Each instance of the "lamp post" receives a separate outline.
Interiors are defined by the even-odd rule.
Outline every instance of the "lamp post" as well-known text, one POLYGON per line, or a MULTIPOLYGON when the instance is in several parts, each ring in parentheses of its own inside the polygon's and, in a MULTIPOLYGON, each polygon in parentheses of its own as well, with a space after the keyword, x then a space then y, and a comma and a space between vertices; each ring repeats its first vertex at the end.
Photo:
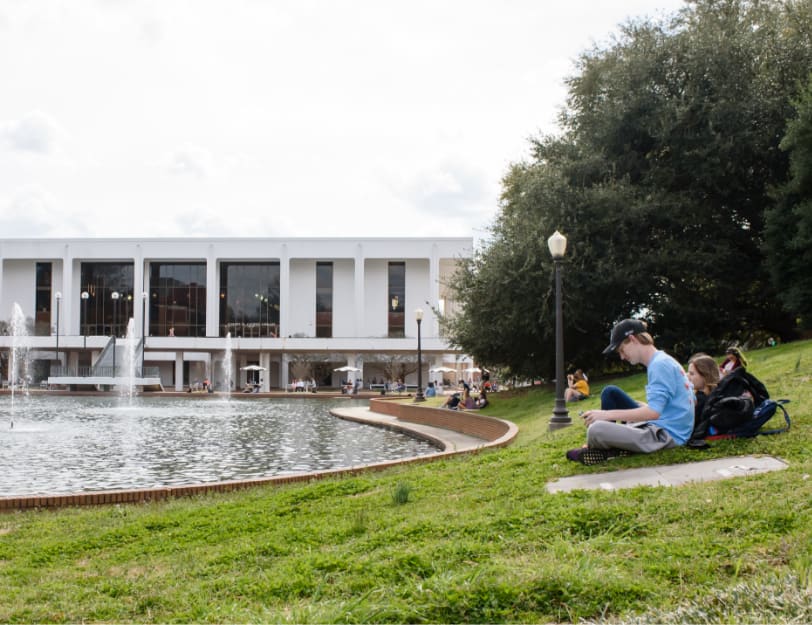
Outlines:
POLYGON ((113 302, 112 332, 113 336, 113 378, 117 377, 116 376, 116 348, 117 340, 116 329, 117 307, 118 300, 120 296, 119 292, 113 291, 111 295, 113 302))
POLYGON ((141 377, 144 378, 145 356, 146 339, 145 328, 146 310, 146 306, 148 299, 148 292, 142 292, 142 345, 141 368, 141 377))
POLYGON ((62 297, 62 293, 58 291, 55 293, 56 307, 56 353, 57 367, 59 368, 61 364, 59 349, 60 316, 60 305, 62 297))
POLYGON ((563 337, 563 320, 561 282, 561 266, 566 250, 567 239, 556 230, 547 241, 548 247, 554 262, 555 280, 556 335, 556 398, 553 413, 549 425, 549 429, 557 429, 569 426, 572 422, 567 410, 564 395, 564 360, 563 337))
POLYGON ((415 395, 414 402, 421 402, 425 401, 422 385, 422 360, 421 337, 421 325, 424 312, 421 308, 415 309, 415 317, 417 324, 417 349, 418 359, 417 382, 417 390, 415 395))
POLYGON ((83 334, 84 340, 84 347, 86 350, 87 329, 88 325, 87 314, 87 305, 89 297, 89 292, 83 291, 81 294, 82 303, 83 307, 83 320, 84 330, 83 334))

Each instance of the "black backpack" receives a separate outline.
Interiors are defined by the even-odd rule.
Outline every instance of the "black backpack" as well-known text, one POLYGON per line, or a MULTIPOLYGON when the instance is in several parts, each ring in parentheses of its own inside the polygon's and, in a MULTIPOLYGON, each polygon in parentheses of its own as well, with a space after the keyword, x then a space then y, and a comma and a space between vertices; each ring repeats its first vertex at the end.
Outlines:
POLYGON ((692 435, 691 440, 714 438, 754 437, 758 434, 771 434, 787 431, 790 425, 789 415, 783 405, 790 400, 773 401, 769 398, 769 394, 762 382, 743 368, 738 368, 724 376, 714 391, 709 395, 692 435), (761 427, 780 409, 783 413, 786 426, 772 430, 760 431, 761 427))

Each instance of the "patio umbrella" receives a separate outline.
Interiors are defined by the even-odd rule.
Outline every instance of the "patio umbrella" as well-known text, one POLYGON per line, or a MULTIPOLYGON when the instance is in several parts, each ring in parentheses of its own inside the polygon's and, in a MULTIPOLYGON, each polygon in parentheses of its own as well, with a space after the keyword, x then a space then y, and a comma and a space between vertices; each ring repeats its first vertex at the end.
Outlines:
POLYGON ((341 372, 360 372, 361 370, 360 368, 349 366, 341 366, 343 367, 335 368, 334 371, 341 372))
POLYGON ((455 369, 443 366, 439 367, 433 368, 428 371, 432 372, 451 373, 456 373, 455 369))
POLYGON ((249 366, 241 367, 240 370, 251 371, 265 371, 266 369, 267 368, 257 365, 247 365, 249 366))

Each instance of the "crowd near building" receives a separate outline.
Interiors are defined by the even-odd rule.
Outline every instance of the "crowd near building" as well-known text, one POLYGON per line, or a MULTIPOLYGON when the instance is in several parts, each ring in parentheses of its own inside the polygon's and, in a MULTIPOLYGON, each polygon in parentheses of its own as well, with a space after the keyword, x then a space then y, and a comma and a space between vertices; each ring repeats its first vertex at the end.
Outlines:
MULTIPOLYGON (((463 370, 467 363, 463 355, 451 348, 441 334, 439 316, 454 314, 456 303, 451 279, 458 262, 472 254, 473 239, 464 238, 308 238, 0 239, 0 349, 12 350, 16 342, 11 317, 21 312, 25 320, 26 347, 31 364, 26 375, 32 384, 63 381, 69 386, 110 374, 120 378, 125 344, 136 347, 136 377, 158 379, 165 389, 185 390, 206 380, 215 390, 225 390, 226 380, 234 391, 253 383, 260 391, 289 388, 295 379, 305 378, 319 386, 338 386, 348 379, 364 386, 389 381, 396 363, 411 385, 417 380, 417 310, 421 308, 422 380, 434 380, 433 370, 463 370)), ((11 381, 10 359, 4 359, 3 381, 11 381)))

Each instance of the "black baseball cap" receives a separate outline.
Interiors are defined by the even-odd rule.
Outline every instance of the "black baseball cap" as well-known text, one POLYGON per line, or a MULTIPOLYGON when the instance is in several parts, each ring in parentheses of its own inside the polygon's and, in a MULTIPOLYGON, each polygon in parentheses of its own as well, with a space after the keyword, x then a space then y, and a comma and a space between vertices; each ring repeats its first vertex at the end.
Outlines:
POLYGON ((634 319, 625 319, 614 326, 610 334, 610 342, 608 346, 602 353, 608 355, 616 351, 620 345, 628 336, 635 335, 647 332, 647 327, 644 321, 634 319))

